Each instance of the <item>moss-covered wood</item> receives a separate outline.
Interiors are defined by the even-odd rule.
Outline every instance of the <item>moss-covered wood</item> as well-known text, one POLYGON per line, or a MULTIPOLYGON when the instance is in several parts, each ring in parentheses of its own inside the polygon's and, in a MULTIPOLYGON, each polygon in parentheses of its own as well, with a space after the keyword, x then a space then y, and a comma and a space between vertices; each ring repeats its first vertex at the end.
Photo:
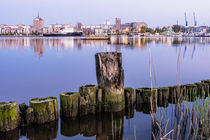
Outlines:
POLYGON ((20 125, 23 126, 27 126, 32 124, 33 122, 34 124, 34 109, 32 108, 30 108, 24 103, 20 104, 19 103, 20 117, 20 125))
POLYGON ((135 102, 134 91, 134 89, 130 87, 126 87, 124 90, 125 100, 126 107, 133 106, 135 102))
POLYGON ((54 121, 58 119, 58 106, 57 99, 54 97, 49 97, 45 98, 35 98, 30 100, 30 107, 34 109, 34 113, 35 117, 34 119, 34 123, 41 124, 48 122, 54 121))
POLYGON ((169 94, 169 88, 165 87, 161 88, 159 88, 158 91, 158 106, 163 107, 167 107, 168 106, 169 94))
POLYGON ((117 112, 123 110, 125 106, 124 95, 124 71, 122 67, 122 55, 121 53, 113 52, 105 52, 101 53, 97 53, 95 56, 96 64, 96 72, 99 88, 103 89, 104 96, 103 97, 104 111, 107 112, 117 112))
POLYGON ((0 102, 0 132, 6 132, 14 129, 18 127, 19 123, 18 105, 18 103, 16 102, 0 102))
POLYGON ((78 114, 79 106, 79 102, 80 94, 77 92, 68 92, 66 93, 61 93, 60 96, 60 113, 61 117, 76 117, 78 114))
POLYGON ((183 99, 187 101, 195 101, 197 97, 197 88, 196 84, 185 84, 187 85, 183 85, 182 84, 181 89, 183 92, 183 99))
POLYGON ((95 85, 88 85, 80 87, 79 91, 80 95, 79 106, 79 112, 80 116, 83 116, 89 114, 94 114, 96 113, 97 97, 97 93, 98 87, 95 85))
POLYGON ((99 113, 103 111, 103 90, 102 89, 98 89, 97 94, 97 107, 96 112, 98 112, 99 113))

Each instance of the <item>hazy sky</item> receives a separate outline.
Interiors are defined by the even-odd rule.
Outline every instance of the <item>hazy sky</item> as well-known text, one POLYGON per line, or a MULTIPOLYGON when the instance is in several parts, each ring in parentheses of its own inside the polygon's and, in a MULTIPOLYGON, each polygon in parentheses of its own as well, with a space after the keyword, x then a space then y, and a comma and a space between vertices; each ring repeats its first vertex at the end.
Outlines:
POLYGON ((45 25, 57 23, 68 23, 72 22, 74 26, 78 20, 84 24, 99 24, 103 23, 107 19, 109 19, 113 25, 115 17, 119 17, 122 19, 122 23, 134 21, 143 21, 147 22, 150 27, 154 27, 166 25, 171 25, 176 24, 178 19, 179 24, 184 24, 184 12, 186 12, 188 17, 189 23, 191 25, 194 23, 193 18, 193 12, 195 11, 197 20, 199 25, 210 25, 210 18, 209 14, 210 6, 210 0, 0 0, 0 24, 6 24, 10 25, 15 24, 22 24, 31 25, 33 18, 37 16, 38 12, 45 21, 45 25))

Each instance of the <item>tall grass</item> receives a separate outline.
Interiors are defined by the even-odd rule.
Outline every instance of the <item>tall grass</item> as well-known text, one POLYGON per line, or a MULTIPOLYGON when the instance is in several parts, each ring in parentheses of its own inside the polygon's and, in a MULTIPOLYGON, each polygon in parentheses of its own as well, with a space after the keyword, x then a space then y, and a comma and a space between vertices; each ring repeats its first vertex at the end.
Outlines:
MULTIPOLYGON (((205 97, 202 97, 204 98, 198 100, 192 105, 186 102, 181 103, 181 97, 186 99, 190 96, 185 94, 184 95, 184 91, 180 89, 180 63, 181 49, 180 47, 177 62, 177 88, 174 92, 175 99, 176 99, 174 108, 172 108, 173 116, 175 117, 168 118, 164 118, 165 114, 164 110, 158 109, 157 110, 155 114, 153 110, 155 102, 157 108, 157 89, 155 98, 154 100, 152 96, 150 98, 151 114, 153 129, 152 134, 152 138, 156 140, 175 139, 209 139, 210 137, 210 98, 205 99, 205 97), (170 129, 168 128, 169 124, 171 124, 170 129)), ((149 47, 149 68, 150 74, 151 90, 153 89, 152 78, 152 66, 153 68, 155 85, 156 87, 156 77, 154 67, 154 63, 151 57, 151 51, 149 47)))

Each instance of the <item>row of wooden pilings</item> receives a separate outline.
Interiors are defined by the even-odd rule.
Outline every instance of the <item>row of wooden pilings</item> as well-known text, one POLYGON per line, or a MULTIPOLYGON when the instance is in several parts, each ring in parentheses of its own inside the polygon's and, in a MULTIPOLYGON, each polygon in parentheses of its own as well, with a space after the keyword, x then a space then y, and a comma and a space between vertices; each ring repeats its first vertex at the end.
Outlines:
MULTIPOLYGON (((85 116, 90 114, 94 115, 98 113, 111 112, 120 112, 126 108, 133 107, 135 102, 134 89, 130 88, 124 88, 124 71, 122 67, 122 57, 121 53, 113 52, 107 52, 105 53, 98 53, 95 55, 96 65, 96 73, 98 85, 89 85, 83 86, 79 88, 79 92, 68 92, 60 94, 60 116, 69 118, 76 117, 80 117, 85 116)), ((18 102, 4 102, 0 103, 0 132, 6 132, 14 129, 20 126, 26 126, 36 124, 43 124, 49 122, 54 121, 58 119, 58 103, 56 97, 49 97, 45 98, 37 98, 31 99, 28 106, 24 103, 19 105, 19 112, 18 109, 18 102)), ((151 109, 150 101, 154 102, 154 105, 158 104, 163 107, 167 107, 169 103, 175 103, 179 102, 184 99, 186 100, 193 101, 199 96, 203 95, 205 97, 209 95, 209 88, 210 80, 206 80, 199 83, 188 85, 168 87, 166 88, 142 88, 136 89, 136 111, 141 110, 144 108, 143 112, 151 113, 147 111, 151 109)), ((152 110, 156 111, 156 108, 152 110)))
MULTIPOLYGON (((119 107, 112 106, 118 109, 115 111, 120 111, 124 109, 128 109, 130 107, 134 107, 134 103, 137 111, 141 111, 144 113, 150 113, 151 109, 151 97, 154 105, 157 103, 158 107, 167 107, 169 103, 173 104, 184 100, 194 102, 198 96, 200 98, 205 98, 209 96, 210 90, 209 86, 210 84, 210 80, 207 80, 200 83, 190 84, 179 86, 181 87, 174 86, 162 88, 138 88, 135 90, 136 96, 136 101, 134 95, 134 89, 129 87, 124 89, 125 106, 121 106, 121 110, 119 110, 119 107)), ((45 98, 37 98, 31 99, 28 106, 24 103, 19 105, 19 112, 18 109, 18 102, 0 102, 0 132, 4 132, 12 130, 20 126, 26 126, 36 124, 45 124, 43 123, 54 121, 58 119, 58 105, 56 97, 49 97, 45 98)), ((60 94, 60 116, 66 118, 74 118, 83 117, 89 115, 94 115, 100 113, 104 113, 103 94, 103 90, 99 88, 95 85, 88 85, 80 87, 79 92, 68 92, 60 94)), ((156 109, 154 106, 154 112, 156 109)))

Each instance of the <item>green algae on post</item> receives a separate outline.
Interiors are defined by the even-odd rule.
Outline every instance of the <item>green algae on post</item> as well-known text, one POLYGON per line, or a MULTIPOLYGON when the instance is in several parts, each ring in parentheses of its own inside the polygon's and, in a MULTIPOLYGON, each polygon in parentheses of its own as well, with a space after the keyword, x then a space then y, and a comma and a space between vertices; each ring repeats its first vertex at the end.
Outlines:
POLYGON ((30 100, 30 107, 34 109, 34 113, 35 117, 34 119, 34 123, 41 124, 48 122, 54 121, 58 119, 58 105, 56 97, 48 97, 46 98, 35 98, 30 100))
POLYGON ((124 71, 122 67, 122 54, 117 52, 101 52, 103 53, 99 53, 95 54, 96 67, 96 71, 98 86, 102 89, 104 94, 103 97, 104 111, 107 112, 117 112, 123 110, 125 106, 124 95, 124 71))
POLYGON ((79 100, 80 94, 77 92, 67 92, 65 93, 61 93, 60 96, 60 113, 61 117, 76 117, 78 114, 79 104, 79 100))
POLYGON ((135 101, 134 93, 134 89, 130 87, 125 87, 124 89, 125 101, 126 107, 128 107, 134 105, 135 101))
POLYGON ((95 114, 96 112, 97 98, 96 100, 97 96, 97 92, 98 88, 96 85, 88 85, 80 87, 79 91, 80 95, 80 101, 79 106, 80 104, 79 108, 80 116, 83 116, 89 114, 95 114))
POLYGON ((0 102, 0 132, 6 132, 12 130, 13 130, 18 127, 19 123, 18 105, 18 104, 19 103, 12 101, 14 102, 0 102))
POLYGON ((164 88, 159 88, 158 91, 158 106, 163 107, 167 107, 168 106, 169 94, 169 88, 167 87, 162 87, 164 88))

